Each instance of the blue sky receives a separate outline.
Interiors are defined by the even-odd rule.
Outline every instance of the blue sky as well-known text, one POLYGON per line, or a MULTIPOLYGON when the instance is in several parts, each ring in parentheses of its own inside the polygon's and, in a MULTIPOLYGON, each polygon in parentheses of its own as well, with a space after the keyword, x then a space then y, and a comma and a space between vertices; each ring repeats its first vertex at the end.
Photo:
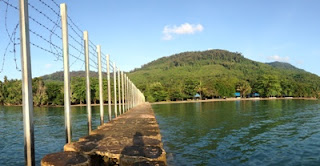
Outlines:
MULTIPOLYGON (((97 0, 65 1, 55 0, 59 3, 67 2, 69 15, 80 28, 89 31, 90 40, 97 44, 101 44, 103 52, 111 55, 111 59, 116 62, 120 69, 127 71, 131 70, 158 58, 186 51, 200 51, 210 49, 223 49, 236 52, 240 52, 247 58, 261 62, 281 61, 290 63, 307 71, 320 75, 320 70, 318 66, 320 58, 320 1, 316 0, 263 0, 241 0, 191 0, 135 0, 97 0)), ((51 73, 62 68, 62 63, 54 60, 54 56, 39 56, 38 49, 32 48, 33 77, 51 73)), ((9 78, 20 78, 20 73, 11 66, 6 67, 1 75, 10 75, 9 78)), ((81 65, 72 66, 71 70, 79 70, 81 65)), ((4 42, 0 38, 0 48, 3 49, 4 42)), ((3 5, 0 1, 0 15, 3 10, 3 5)), ((0 21, 4 20, 1 14, 0 21)), ((2 25, 0 31, 4 30, 2 25)))

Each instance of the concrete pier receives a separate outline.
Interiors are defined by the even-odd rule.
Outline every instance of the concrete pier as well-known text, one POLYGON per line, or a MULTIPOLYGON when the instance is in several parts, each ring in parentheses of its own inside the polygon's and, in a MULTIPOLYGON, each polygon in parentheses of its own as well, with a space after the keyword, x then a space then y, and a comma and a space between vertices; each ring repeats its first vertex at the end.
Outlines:
MULTIPOLYGON (((69 143, 64 146, 64 154, 74 152, 73 156, 82 159, 80 165, 85 165, 89 163, 88 165, 119 165, 123 166, 132 165, 155 165, 159 166, 166 165, 166 154, 163 148, 159 127, 152 109, 150 103, 145 103, 137 106, 130 110, 126 113, 121 115, 109 122, 101 126, 96 130, 95 130, 88 136, 80 138, 78 142, 69 143), (88 163, 82 158, 85 157, 90 161, 88 163)), ((53 153, 44 157, 41 161, 42 165, 56 165, 52 159, 56 157, 53 153), (46 161, 52 161, 49 163, 46 161)), ((56 154, 61 156, 61 152, 56 154)), ((59 161, 60 164, 64 162, 59 161)))

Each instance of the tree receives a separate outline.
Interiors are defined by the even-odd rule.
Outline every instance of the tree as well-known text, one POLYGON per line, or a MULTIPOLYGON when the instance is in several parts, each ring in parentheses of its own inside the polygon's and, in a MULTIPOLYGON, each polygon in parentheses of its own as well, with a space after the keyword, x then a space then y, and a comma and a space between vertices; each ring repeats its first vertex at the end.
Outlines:
POLYGON ((179 85, 174 87, 173 87, 169 89, 168 90, 168 95, 170 100, 173 101, 179 100, 183 100, 184 96, 184 93, 183 95, 182 90, 180 86, 179 85))
POLYGON ((255 87, 254 90, 260 93, 260 95, 265 97, 276 96, 280 96, 281 94, 282 89, 280 83, 280 81, 277 76, 269 75, 263 75, 258 78, 256 84, 253 86, 255 87))
POLYGON ((97 78, 90 78, 90 89, 91 99, 94 103, 95 105, 97 102, 98 99, 99 101, 99 83, 97 78))
POLYGON ((21 89, 22 85, 21 81, 15 80, 7 80, 4 85, 6 89, 5 101, 3 102, 7 105, 18 105, 22 104, 22 91, 21 89))
POLYGON ((150 85, 148 89, 148 96, 149 100, 147 101, 165 101, 167 99, 168 95, 164 88, 160 82, 155 82, 151 84, 150 85))
POLYGON ((197 88, 198 84, 196 80, 189 78, 187 78, 184 82, 184 92, 187 98, 193 98, 193 97, 197 92, 197 88))
POLYGON ((214 87, 218 92, 218 96, 223 97, 234 97, 235 92, 235 88, 234 84, 231 84, 233 83, 227 80, 221 79, 223 80, 217 80, 215 83, 215 87, 214 87))
POLYGON ((280 96, 281 94, 282 89, 280 83, 280 79, 279 81, 278 77, 274 76, 269 76, 268 79, 267 89, 267 93, 266 96, 280 96))
POLYGON ((63 82, 57 81, 49 81, 51 82, 47 82, 46 85, 47 88, 46 89, 48 96, 48 103, 52 105, 63 105, 64 103, 64 89, 63 82))
POLYGON ((71 102, 74 103, 78 103, 83 104, 86 98, 86 83, 85 78, 81 77, 74 77, 71 81, 71 102))
POLYGON ((4 89, 5 91, 4 87, 4 83, 0 81, 0 104, 3 105, 4 105, 6 95, 5 97, 5 92, 4 89))
POLYGON ((44 82, 41 78, 36 78, 32 80, 33 95, 33 99, 34 105, 38 106, 42 105, 47 104, 48 100, 48 96, 46 92, 47 87, 46 89, 44 82))
POLYGON ((294 83, 293 85, 292 81, 286 80, 281 80, 281 90, 282 88, 281 95, 284 96, 293 96, 294 92, 294 83))
POLYGON ((252 89, 250 85, 247 81, 242 80, 240 81, 236 84, 236 89, 239 93, 240 91, 241 97, 245 97, 246 95, 250 94, 252 89))
POLYGON ((204 85, 201 80, 200 81, 197 87, 196 88, 196 92, 200 94, 200 98, 201 100, 204 94, 206 96, 208 93, 207 89, 204 85))

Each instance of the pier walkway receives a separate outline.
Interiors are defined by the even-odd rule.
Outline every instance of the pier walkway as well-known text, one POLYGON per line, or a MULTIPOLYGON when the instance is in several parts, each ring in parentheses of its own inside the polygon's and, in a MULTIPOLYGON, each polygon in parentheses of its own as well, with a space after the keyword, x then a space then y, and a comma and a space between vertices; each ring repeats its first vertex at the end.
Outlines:
POLYGON ((80 138, 78 142, 74 142, 64 145, 64 151, 66 152, 55 153, 47 155, 42 159, 41 164, 42 166, 49 165, 119 165, 123 166, 130 165, 155 165, 159 166, 166 165, 166 154, 162 146, 160 131, 153 111, 149 103, 143 103, 133 108, 124 114, 121 115, 109 122, 101 126, 96 130, 92 131, 90 135, 80 138))

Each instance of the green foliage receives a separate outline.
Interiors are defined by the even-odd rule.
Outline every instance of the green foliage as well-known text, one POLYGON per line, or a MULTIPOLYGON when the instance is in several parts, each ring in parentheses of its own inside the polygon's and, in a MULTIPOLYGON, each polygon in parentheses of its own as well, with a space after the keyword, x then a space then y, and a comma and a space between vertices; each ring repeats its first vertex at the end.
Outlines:
POLYGON ((86 96, 86 82, 85 78, 81 77, 74 77, 76 78, 72 78, 71 83, 71 102, 74 103, 78 103, 83 104, 85 102, 86 96))
MULTIPOLYGON (((211 98, 234 97, 235 92, 240 92, 241 96, 245 98, 248 94, 257 92, 264 97, 276 96, 309 97, 320 97, 320 77, 297 68, 287 63, 275 62, 266 64, 253 61, 245 58, 239 53, 235 53, 223 50, 211 50, 202 52, 187 52, 178 54, 168 57, 164 57, 149 63, 127 74, 130 78, 145 95, 148 101, 184 100, 193 98, 196 93, 200 94, 201 98, 211 98)), ((64 97, 63 72, 56 72, 56 73, 33 79, 33 96, 35 105, 64 105, 64 97)), ((7 105, 18 105, 22 104, 22 97, 21 80, 8 80, 5 75, 3 83, 0 80, 0 104, 7 105)), ((81 104, 86 103, 86 83, 84 71, 71 72, 71 102, 74 104, 81 104)), ((96 72, 90 72, 91 103, 97 103, 99 100, 99 86, 96 72)), ((103 80, 104 103, 108 99, 107 90, 107 81, 103 80)), ((114 103, 113 80, 111 77, 111 98, 114 103)), ((104 72, 104 78, 107 78, 104 72)))
POLYGON ((48 104, 53 105, 63 105, 64 103, 64 89, 63 82, 57 81, 50 81, 46 83, 45 84, 48 96, 48 104))
MULTIPOLYGON (((64 105, 64 86, 63 81, 58 81, 62 79, 56 77, 57 80, 49 79, 45 80, 41 77, 35 78, 32 81, 33 101, 35 106, 48 105, 64 105)), ((22 97, 21 80, 9 80, 5 76, 3 82, 0 81, 0 104, 5 105, 18 105, 22 104, 22 97)), ((71 84, 70 88, 71 92, 71 104, 81 104, 86 103, 86 79, 83 77, 73 77, 71 80, 71 84)), ((99 100, 99 85, 97 77, 90 77, 91 99, 90 103, 97 103, 99 100)), ((108 97, 107 92, 107 81, 103 80, 104 101, 107 101, 108 97)), ((112 99, 113 97, 113 80, 111 80, 111 87, 112 99)), ((52 78, 56 78, 49 75, 46 77, 52 78)), ((77 72, 78 74, 81 72, 77 72)))
POLYGON ((275 76, 271 75, 263 75, 258 78, 256 83, 254 86, 256 91, 260 93, 261 96, 266 97, 277 96, 281 96, 282 89, 281 86, 279 78, 275 76))
POLYGON ((226 80, 217 80, 214 86, 215 86, 215 90, 216 88, 218 92, 218 96, 223 97, 234 97, 235 91, 235 86, 230 82, 226 80))
MULTIPOLYGON (((262 97, 274 96, 313 97, 319 96, 320 90, 320 77, 297 68, 287 63, 275 62, 266 64, 249 60, 239 53, 235 53, 223 50, 207 50, 209 51, 186 52, 158 59, 147 64, 138 69, 134 70, 128 74, 131 80, 140 87, 148 87, 155 82, 159 82, 163 87, 163 91, 167 92, 166 99, 175 100, 191 99, 196 93, 200 94, 202 98, 211 98, 234 97, 234 92, 240 92, 242 97, 245 97, 251 93, 259 92, 262 97)), ((148 94, 154 94, 150 88, 143 88, 142 91, 148 96, 147 100, 151 101, 155 100, 148 94)))
POLYGON ((18 105, 22 104, 22 89, 21 91, 22 86, 21 81, 15 80, 8 80, 4 79, 4 85, 3 83, 4 89, 3 93, 4 95, 4 104, 9 105, 18 105))
POLYGON ((149 101, 165 101, 167 97, 168 94, 167 93, 164 89, 164 88, 160 82, 155 82, 151 84, 150 84, 149 88, 147 89, 149 89, 149 93, 148 93, 147 97, 149 101))
POLYGON ((195 80, 191 78, 187 78, 184 82, 184 91, 183 91, 184 93, 187 98, 191 98, 196 94, 198 89, 197 88, 199 85, 197 81, 198 80, 195 80))
POLYGON ((47 104, 48 103, 48 99, 47 90, 46 92, 47 87, 44 84, 43 80, 40 78, 34 78, 32 81, 33 95, 33 99, 34 105, 38 106, 47 104))
POLYGON ((250 94, 252 89, 250 85, 247 81, 241 80, 236 84, 236 91, 239 92, 240 92, 241 96, 244 97, 250 94))

